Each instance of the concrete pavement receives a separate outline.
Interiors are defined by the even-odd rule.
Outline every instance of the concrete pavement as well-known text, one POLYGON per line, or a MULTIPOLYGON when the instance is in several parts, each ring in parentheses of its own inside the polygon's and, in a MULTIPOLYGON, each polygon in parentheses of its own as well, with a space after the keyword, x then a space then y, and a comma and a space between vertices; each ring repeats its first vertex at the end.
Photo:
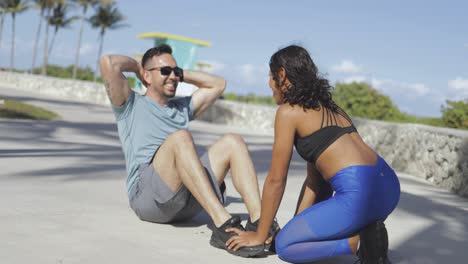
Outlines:
MULTIPOLYGON (((4 88, 0 88, 0 97, 8 97, 48 108, 61 115, 61 120, 51 121, 0 120, 0 263, 10 264, 25 263, 126 263, 283 263, 275 254, 264 258, 246 259, 233 256, 209 245, 211 223, 206 214, 201 214, 190 223, 173 225, 160 225, 140 221, 129 208, 125 188, 125 165, 112 112, 109 107, 67 101, 4 88)), ((394 263, 468 263, 468 200, 432 186, 410 175, 399 174, 402 188, 401 200, 397 209, 386 221, 390 239, 390 257, 394 263)), ((195 121, 191 126, 197 146, 201 151, 225 132, 236 132, 244 136, 256 166, 261 187, 267 174, 271 155, 272 137, 249 130, 195 121)), ((283 226, 292 215, 300 188, 305 175, 305 164, 296 153, 291 164, 287 189, 278 213, 278 222, 283 226)), ((228 178, 228 211, 247 219, 246 210, 228 178)), ((318 263, 352 263, 356 258, 351 255, 318 263)))

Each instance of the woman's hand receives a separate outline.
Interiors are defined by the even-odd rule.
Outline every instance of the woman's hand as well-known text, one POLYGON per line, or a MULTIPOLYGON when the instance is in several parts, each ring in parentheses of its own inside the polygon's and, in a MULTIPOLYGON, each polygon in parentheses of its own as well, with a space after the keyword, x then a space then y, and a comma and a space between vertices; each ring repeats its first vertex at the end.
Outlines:
POLYGON ((250 247, 255 246, 262 245, 265 243, 264 239, 259 238, 257 232, 249 232, 240 230, 236 228, 229 228, 225 230, 228 232, 234 232, 238 234, 239 235, 231 237, 226 243, 226 246, 230 249, 236 251, 242 247, 250 247))

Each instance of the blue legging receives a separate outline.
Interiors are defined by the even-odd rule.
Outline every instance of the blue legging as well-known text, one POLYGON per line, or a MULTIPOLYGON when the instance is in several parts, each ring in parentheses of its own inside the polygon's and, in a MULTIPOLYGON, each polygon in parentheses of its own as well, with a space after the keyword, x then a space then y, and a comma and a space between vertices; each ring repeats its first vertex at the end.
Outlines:
POLYGON ((400 191, 399 181, 395 173, 382 158, 378 157, 377 165, 359 165, 347 167, 337 172, 329 181, 335 195, 306 209, 289 221, 276 237, 276 250, 278 255, 282 260, 293 263, 305 263, 339 255, 352 254, 348 241, 348 238, 358 233, 360 229, 369 224, 378 220, 384 221, 394 209, 399 201, 400 191))

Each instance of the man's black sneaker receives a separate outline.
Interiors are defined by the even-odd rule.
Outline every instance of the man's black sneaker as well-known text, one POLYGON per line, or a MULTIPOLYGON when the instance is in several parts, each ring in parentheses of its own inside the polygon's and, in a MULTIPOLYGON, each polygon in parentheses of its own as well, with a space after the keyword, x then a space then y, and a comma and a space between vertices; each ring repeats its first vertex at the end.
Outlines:
MULTIPOLYGON (((265 249, 271 252, 276 252, 275 245, 275 239, 274 239, 277 233, 280 229, 278 222, 277 222, 275 218, 271 226, 268 233, 268 238, 273 236, 273 239, 270 244, 265 244, 265 249)), ((256 221, 252 223, 250 219, 251 218, 249 218, 245 227, 246 231, 249 231, 256 232, 259 224, 259 220, 256 220, 256 221)))
POLYGON ((390 264, 388 257, 388 236, 387 231, 383 222, 381 221, 377 221, 365 227, 361 230, 359 234, 360 238, 360 245, 357 254, 359 258, 361 264, 390 264))
POLYGON ((234 232, 226 232, 225 230, 228 228, 237 228, 243 231, 246 231, 241 224, 241 220, 240 220, 239 216, 233 216, 223 224, 219 227, 214 227, 212 235, 210 240, 210 244, 214 247, 227 250, 231 254, 243 257, 253 257, 262 255, 264 251, 264 247, 263 245, 251 247, 243 247, 235 251, 226 247, 226 243, 229 238, 238 235, 234 232))

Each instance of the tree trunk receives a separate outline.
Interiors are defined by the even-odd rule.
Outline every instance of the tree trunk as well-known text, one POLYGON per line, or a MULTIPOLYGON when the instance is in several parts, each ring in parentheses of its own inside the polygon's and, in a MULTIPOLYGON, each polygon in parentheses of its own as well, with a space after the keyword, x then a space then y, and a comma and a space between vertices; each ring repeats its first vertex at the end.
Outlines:
POLYGON ((15 37, 15 18, 16 14, 14 13, 12 13, 12 36, 11 45, 10 62, 10 70, 13 70, 14 68, 14 55, 15 37))
POLYGON ((87 11, 84 11, 81 19, 81 23, 80 28, 78 41, 76 53, 75 58, 75 62, 73 70, 73 79, 76 79, 77 71, 77 70, 79 66, 79 60, 80 54, 81 40, 83 31, 83 27, 85 16, 85 12, 87 11))
POLYGON ((5 14, 3 12, 0 19, 0 48, 1 46, 1 41, 2 33, 4 18, 5 14))
POLYGON ((56 28, 54 32, 53 38, 52 39, 51 44, 49 48, 48 55, 51 56, 51 51, 53 47, 55 40, 58 30, 58 28, 56 28))
POLYGON ((35 63, 36 63, 37 51, 40 34, 42 23, 43 18, 44 8, 41 8, 40 16, 39 20, 38 27, 36 34, 35 40, 33 53, 33 57, 31 69, 31 73, 34 73, 35 63))
POLYGON ((47 21, 46 26, 46 31, 44 43, 44 48, 43 61, 43 65, 41 73, 42 75, 46 75, 47 73, 48 54, 48 41, 49 25, 50 27, 49 21, 50 9, 47 10, 47 14, 46 21, 47 21))
POLYGON ((96 82, 97 76, 100 68, 99 65, 99 60, 101 56, 103 44, 103 40, 105 31, 102 31, 100 35, 100 44, 98 54, 97 60, 96 67, 94 74, 94 82, 96 82))

